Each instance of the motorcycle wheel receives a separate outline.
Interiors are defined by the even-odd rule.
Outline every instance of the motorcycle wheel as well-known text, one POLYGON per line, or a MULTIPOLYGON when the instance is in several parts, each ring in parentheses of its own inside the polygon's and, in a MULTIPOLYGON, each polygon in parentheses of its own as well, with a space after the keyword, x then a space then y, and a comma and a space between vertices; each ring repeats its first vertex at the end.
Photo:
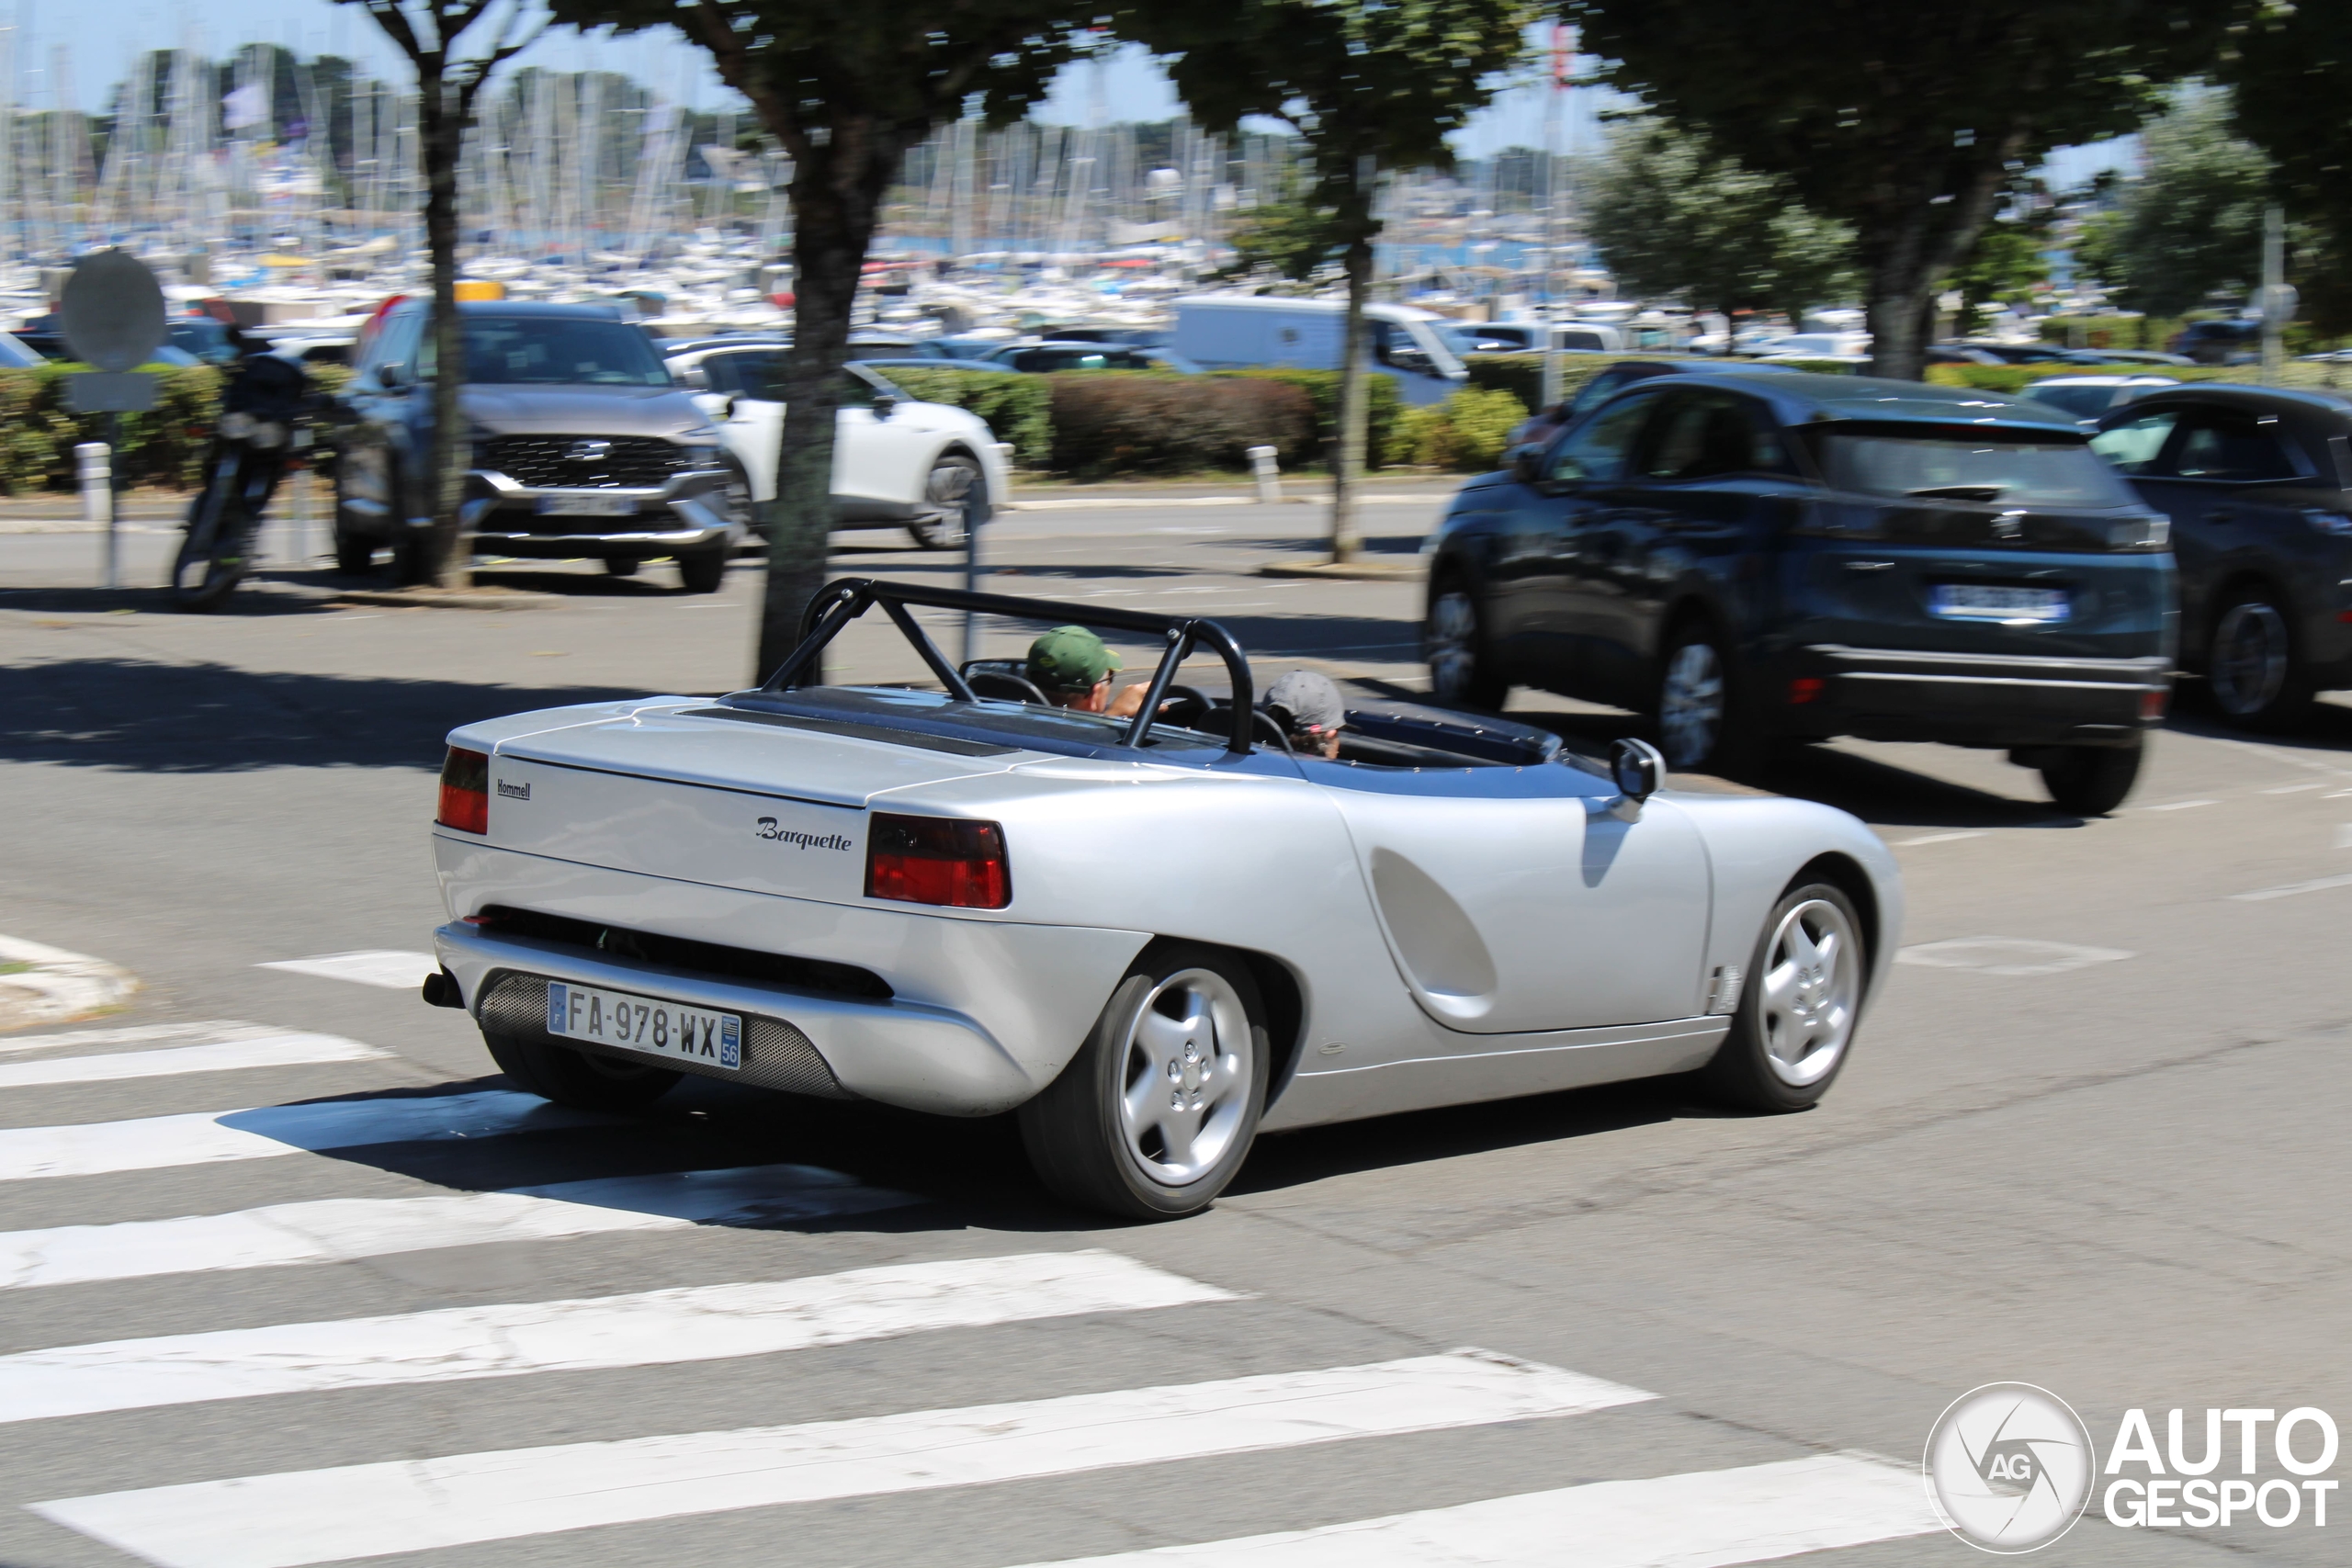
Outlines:
POLYGON ((202 496, 185 533, 168 584, 175 605, 185 610, 206 613, 217 607, 249 570, 241 509, 215 486, 202 496))

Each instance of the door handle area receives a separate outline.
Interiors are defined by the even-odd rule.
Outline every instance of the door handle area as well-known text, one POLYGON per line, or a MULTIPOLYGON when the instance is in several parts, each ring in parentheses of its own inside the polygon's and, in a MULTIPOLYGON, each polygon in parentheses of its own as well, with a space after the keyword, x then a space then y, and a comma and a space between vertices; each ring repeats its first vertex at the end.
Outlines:
POLYGON ((2202 521, 2210 525, 2225 525, 2234 522, 2235 514, 2233 511, 2225 509, 2212 509, 2204 513, 2202 521))

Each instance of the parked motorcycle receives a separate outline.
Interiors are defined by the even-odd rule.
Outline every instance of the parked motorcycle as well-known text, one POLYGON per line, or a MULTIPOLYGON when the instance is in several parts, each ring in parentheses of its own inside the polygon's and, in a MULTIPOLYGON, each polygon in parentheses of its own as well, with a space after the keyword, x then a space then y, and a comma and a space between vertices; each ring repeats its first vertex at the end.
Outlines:
POLYGON ((168 587, 180 608, 203 612, 217 607, 250 571, 259 525, 275 491, 295 457, 309 446, 310 421, 319 400, 301 365, 266 352, 266 345, 240 337, 241 356, 232 373, 204 465, 203 485, 192 504, 168 587))

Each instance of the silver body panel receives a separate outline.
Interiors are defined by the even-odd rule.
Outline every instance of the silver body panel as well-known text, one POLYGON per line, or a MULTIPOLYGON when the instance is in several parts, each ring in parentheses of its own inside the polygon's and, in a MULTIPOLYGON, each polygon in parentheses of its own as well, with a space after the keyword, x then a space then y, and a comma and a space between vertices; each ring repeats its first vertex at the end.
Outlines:
POLYGON ((1061 1072, 1135 957, 1153 940, 1187 940, 1240 951, 1296 991, 1298 1036, 1276 1041, 1280 1071, 1262 1125, 1272 1130, 1686 1070, 1703 1063, 1727 1030, 1720 972, 1748 965, 1773 903, 1804 865, 1827 853, 1857 866, 1870 888, 1873 994, 1899 939, 1904 905, 1893 857, 1860 822, 1828 807, 1776 797, 1659 795, 1635 809, 1570 768, 1377 769, 1322 761, 1168 762, 1049 755, 1010 746, 978 756, 864 737, 700 717, 688 698, 656 698, 517 716, 458 730, 451 743, 492 753, 490 834, 435 829, 434 847, 449 916, 435 942, 469 1007, 499 973, 543 976, 782 1021, 803 1032, 849 1092, 930 1112, 989 1115, 1024 1101, 1061 1072), (863 896, 870 809, 1001 823, 1014 892, 1006 909, 938 908, 863 896), (862 968, 888 982, 886 1001, 664 968, 461 924, 490 906, 862 968))

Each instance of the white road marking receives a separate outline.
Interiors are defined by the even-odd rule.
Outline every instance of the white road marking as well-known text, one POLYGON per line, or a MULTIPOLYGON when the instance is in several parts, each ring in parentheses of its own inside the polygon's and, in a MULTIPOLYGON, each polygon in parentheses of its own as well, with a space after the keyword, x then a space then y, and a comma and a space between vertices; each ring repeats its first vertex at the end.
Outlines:
POLYGON ((1945 941, 1901 948, 1895 957, 1898 964, 1934 967, 1969 969, 2003 976, 2040 976, 2060 974, 2102 963, 2129 959, 2137 955, 2128 951, 2025 939, 1982 937, 1945 941))
POLYGON ((2208 798, 2197 798, 2147 806, 2138 808, 2147 812, 2166 812, 2211 806, 2220 802, 2208 798))
POLYGON ((11 1036, 0 1041, 0 1051, 9 1054, 51 1048, 144 1043, 173 1040, 221 1041, 289 1032, 282 1029, 236 1021, 211 1021, 197 1022, 151 1024, 110 1029, 84 1030, 27 1036, 11 1036))
POLYGON ((1571 1415, 1655 1398, 1638 1389, 1484 1352, 1460 1351, 1385 1363, 844 1420, 537 1448, 241 1478, 62 1499, 30 1506, 40 1516, 166 1568, 280 1568, 619 1524, 829 1499, 982 1484, 1375 1437, 1571 1415))
POLYGON ((2338 824, 2335 831, 2335 847, 2340 850, 2352 848, 2352 824, 2338 824))
POLYGON ((0 1233, 0 1291, 174 1274, 327 1263, 443 1247, 555 1238, 606 1232, 681 1228, 696 1224, 753 1226, 905 1206, 922 1201, 912 1195, 861 1186, 848 1176, 810 1167, 772 1166, 576 1181, 496 1192, 443 1193, 407 1199, 330 1199, 282 1204, 218 1214, 0 1233))
POLYGON ((1943 1528, 1924 1497, 1916 1470, 1863 1455, 1841 1453, 1741 1468, 1593 1483, 1295 1531, 1041 1564, 1031 1568, 1152 1568, 1159 1564, 1215 1563, 1220 1568, 1712 1568, 1935 1532, 1943 1528))
POLYGON ((403 951, 372 950, 327 954, 260 964, 256 966, 395 989, 417 989, 427 975, 437 972, 440 964, 434 954, 403 951))
POLYGON ((531 1095, 503 1089, 460 1095, 326 1101, 96 1122, 0 1130, 0 1180, 71 1177, 243 1160, 381 1144, 484 1137, 537 1130, 619 1123, 628 1119, 558 1107, 531 1095))
POLYGON ((1914 847, 1972 839, 1988 835, 1983 830, 1962 830, 1930 834, 1898 842, 1896 847, 1914 847))
POLYGON ((2259 792, 2266 795, 2278 795, 2303 792, 2325 787, 2327 781, 2311 781, 2288 785, 2267 788, 2259 792))
POLYGON ((283 1032, 246 1039, 145 1052, 64 1057, 0 1065, 0 1089, 73 1083, 103 1082, 229 1070, 379 1059, 393 1053, 332 1034, 283 1032))
POLYGON ((276 1394, 701 1361, 772 1354, 919 1333, 1107 1312, 1139 1311, 1239 1299, 1231 1292, 1169 1274, 1117 1254, 1091 1249, 889 1266, 780 1281, 673 1289, 611 1297, 475 1307, 81 1345, 0 1357, 0 1423, 276 1394))
POLYGON ((2234 901, 2264 901, 2352 886, 2352 874, 2340 874, 2229 896, 2234 901))

